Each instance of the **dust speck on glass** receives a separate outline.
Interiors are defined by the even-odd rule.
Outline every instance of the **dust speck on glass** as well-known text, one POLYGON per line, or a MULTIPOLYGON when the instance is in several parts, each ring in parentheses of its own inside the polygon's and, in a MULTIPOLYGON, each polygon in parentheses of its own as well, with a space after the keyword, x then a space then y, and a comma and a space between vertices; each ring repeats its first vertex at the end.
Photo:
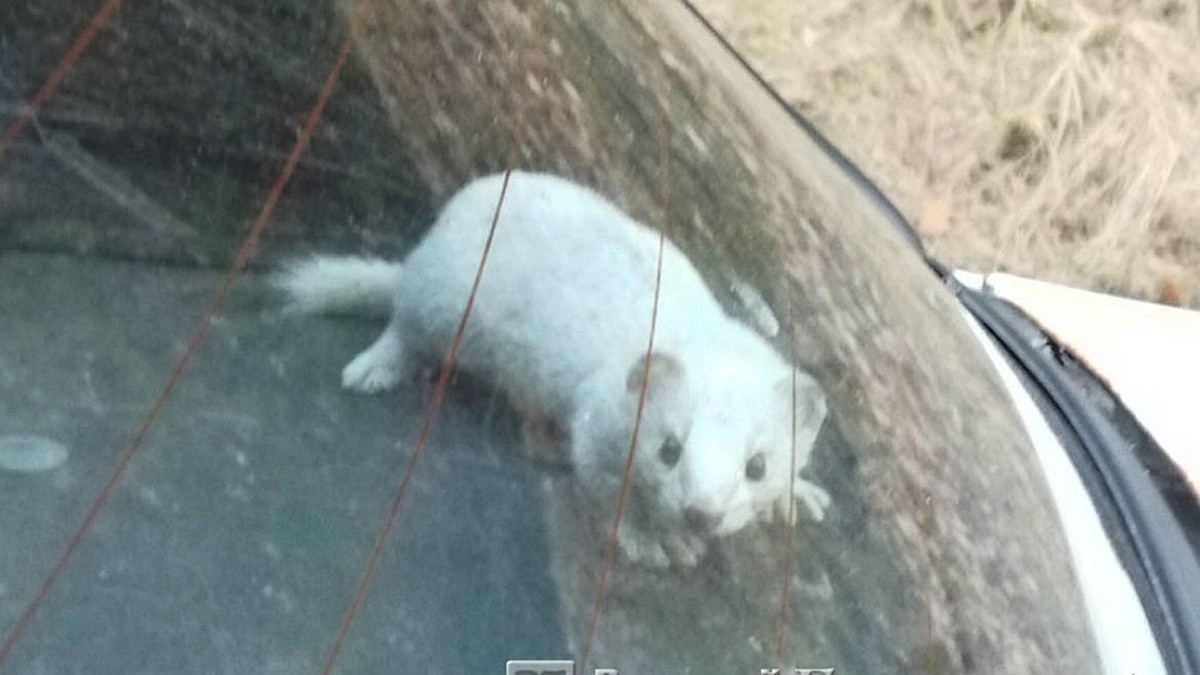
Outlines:
POLYGON ((954 306, 875 207, 682 5, 666 2, 345 0, 248 2, 85 3, 45 0, 0 6, 0 426, 0 673, 288 673, 501 672, 509 663, 569 663, 580 672, 750 673, 831 667, 840 672, 1096 672, 1094 648, 1060 524, 1016 416, 954 306))

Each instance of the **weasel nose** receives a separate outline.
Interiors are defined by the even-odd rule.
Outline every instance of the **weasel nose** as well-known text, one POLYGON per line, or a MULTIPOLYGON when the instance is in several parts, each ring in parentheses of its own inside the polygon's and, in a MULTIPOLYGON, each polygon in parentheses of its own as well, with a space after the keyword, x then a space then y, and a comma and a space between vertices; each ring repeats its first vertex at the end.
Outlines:
POLYGON ((711 514, 699 508, 692 506, 688 506, 684 512, 684 519, 688 526, 694 530, 700 532, 706 532, 714 528, 717 522, 717 518, 711 514))

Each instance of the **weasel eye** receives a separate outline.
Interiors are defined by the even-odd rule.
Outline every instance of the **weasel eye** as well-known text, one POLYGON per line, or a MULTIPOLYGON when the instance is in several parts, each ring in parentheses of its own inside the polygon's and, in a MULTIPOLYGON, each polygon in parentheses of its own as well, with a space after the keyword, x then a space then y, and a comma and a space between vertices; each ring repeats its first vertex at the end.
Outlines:
POLYGON ((759 481, 765 476, 765 458, 762 452, 752 456, 746 465, 745 472, 746 477, 752 481, 759 481))
POLYGON ((682 453, 683 449, 678 439, 673 436, 668 436, 660 448, 659 453, 660 460, 669 467, 673 467, 679 460, 682 453))

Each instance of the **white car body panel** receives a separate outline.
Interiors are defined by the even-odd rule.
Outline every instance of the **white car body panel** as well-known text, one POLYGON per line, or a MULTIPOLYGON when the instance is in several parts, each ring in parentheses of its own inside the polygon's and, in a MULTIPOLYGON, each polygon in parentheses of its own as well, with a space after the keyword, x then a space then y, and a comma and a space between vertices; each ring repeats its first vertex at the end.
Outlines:
POLYGON ((1098 513, 1068 455, 1035 403, 982 327, 964 310, 964 317, 980 341, 1014 403, 1041 464, 1064 529, 1093 629, 1097 647, 1106 673, 1110 675, 1166 675, 1166 670, 1142 605, 1104 529, 1098 513))
POLYGON ((1108 385, 1191 482, 1191 488, 1200 495, 1200 312, 1132 300, 1004 274, 979 275, 957 272, 958 280, 975 289, 985 288, 1020 307, 1049 334, 1066 347, 1108 385))

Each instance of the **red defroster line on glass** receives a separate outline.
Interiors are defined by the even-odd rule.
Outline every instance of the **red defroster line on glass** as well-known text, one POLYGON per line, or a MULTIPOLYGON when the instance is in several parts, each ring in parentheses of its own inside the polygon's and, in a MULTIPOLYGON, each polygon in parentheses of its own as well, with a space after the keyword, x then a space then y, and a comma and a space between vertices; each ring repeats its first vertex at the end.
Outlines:
POLYGON ((593 644, 604 602, 604 597, 611 570, 615 562, 618 542, 618 533, 625 509, 632 471, 634 454, 637 446, 650 375, 658 311, 663 251, 665 247, 665 235, 660 231, 658 260, 650 335, 639 397, 628 455, 625 465, 615 514, 607 545, 605 559, 596 588, 586 639, 580 658, 579 673, 586 672, 586 666, 593 644))
MULTIPOLYGON (((789 626, 788 617, 790 604, 791 576, 794 558, 795 520, 795 483, 797 478, 796 459, 797 452, 796 435, 797 415, 796 411, 797 399, 797 373, 795 363, 795 349, 790 349, 792 365, 791 372, 791 446, 790 475, 788 498, 788 507, 785 521, 786 535, 785 562, 783 575, 782 596, 779 618, 778 635, 776 653, 777 661, 782 669, 786 660, 786 641, 789 626)), ((794 335, 788 343, 794 345, 794 335)), ((791 320, 790 301, 788 319, 791 320)))
POLYGON ((27 605, 0 648, 0 669, 5 662, 73 556, 78 546, 97 518, 120 483, 130 464, 141 448, 159 414, 194 356, 202 346, 213 320, 223 307, 234 285, 244 269, 269 221, 275 207, 309 143, 350 55, 354 40, 362 24, 364 14, 361 5, 351 23, 334 65, 327 78, 316 102, 311 110, 283 169, 273 185, 218 292, 183 354, 130 444, 122 454, 115 469, 44 580, 37 594, 27 605))
MULTIPOLYGON (((0 139, 0 163, 16 139, 49 98, 54 94, 72 68, 120 6, 123 0, 107 0, 95 14, 30 101, 22 107, 17 116, 0 139)), ((0 653, 0 663, 3 663, 3 653, 0 653)))
POLYGON ((624 513, 648 390, 658 318, 665 243, 665 231, 669 223, 670 166, 669 143, 669 90, 666 85, 665 73, 660 73, 661 94, 663 101, 660 119, 659 145, 662 176, 662 211, 655 280, 649 335, 638 403, 614 518, 607 545, 605 558, 597 584, 585 642, 580 654, 579 674, 587 672, 586 667, 593 645, 604 603, 604 598, 612 568, 615 562, 618 545, 619 529, 624 513))
POLYGON ((521 147, 522 123, 519 117, 514 135, 513 152, 504 175, 501 191, 469 296, 448 354, 444 361, 424 420, 398 489, 357 586, 353 601, 344 618, 325 665, 322 671, 322 675, 331 675, 351 629, 365 600, 368 589, 382 557, 386 543, 400 513, 411 482, 448 389, 450 380, 488 259, 514 167, 521 147))

